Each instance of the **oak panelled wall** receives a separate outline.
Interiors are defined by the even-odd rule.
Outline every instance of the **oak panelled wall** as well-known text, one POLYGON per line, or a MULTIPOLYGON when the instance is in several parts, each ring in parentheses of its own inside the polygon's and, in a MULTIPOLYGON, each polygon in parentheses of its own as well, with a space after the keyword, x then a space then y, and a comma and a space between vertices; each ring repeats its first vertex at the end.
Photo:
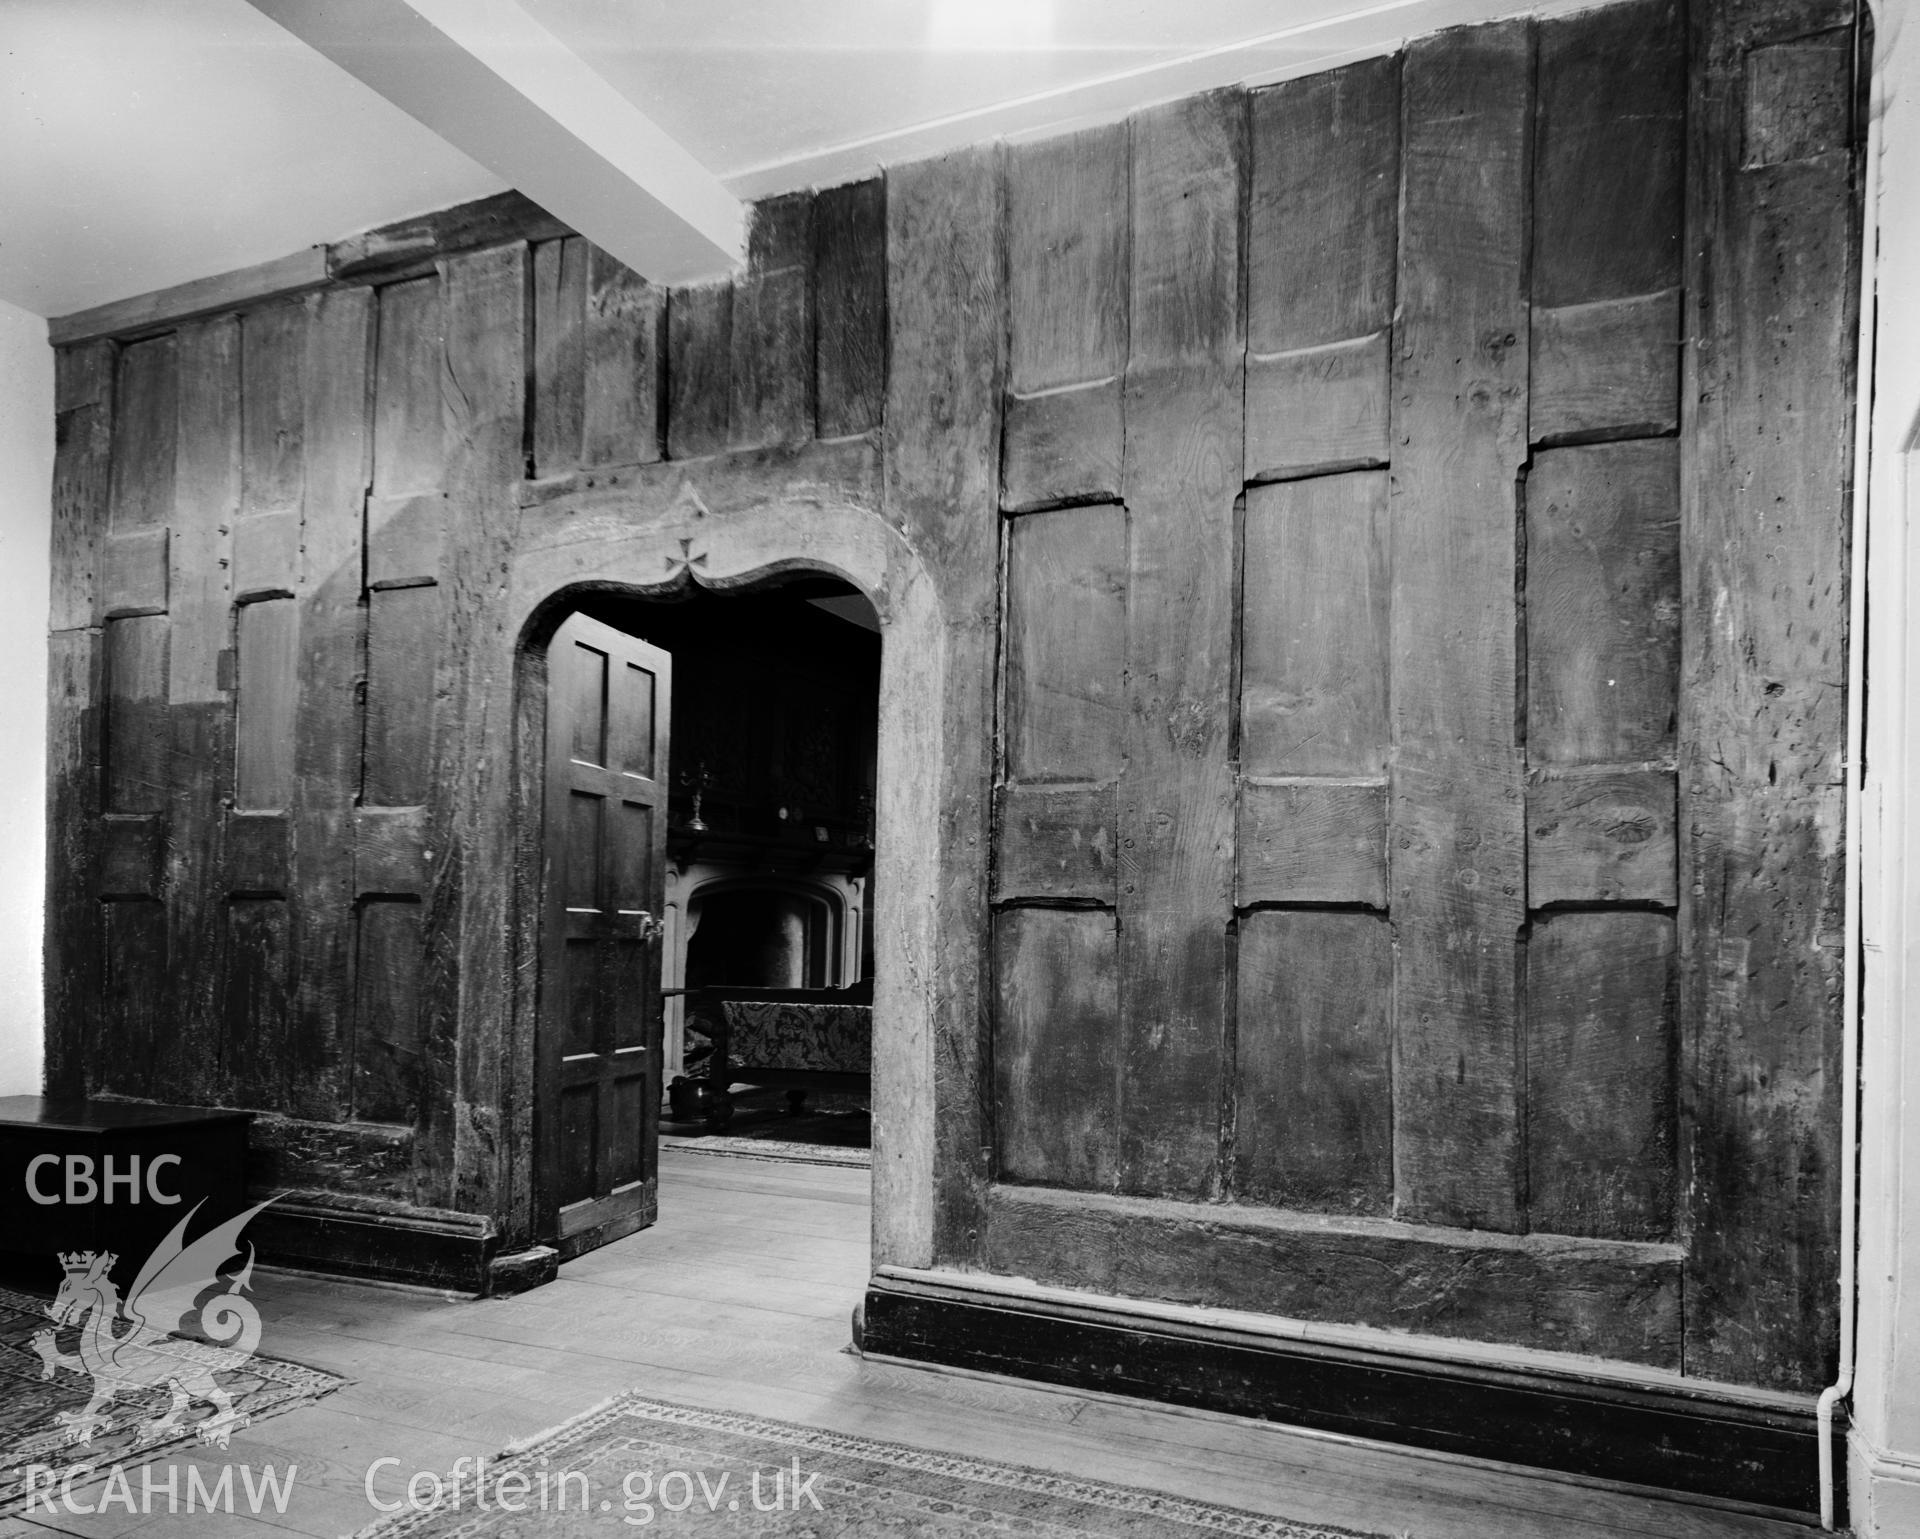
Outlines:
POLYGON ((453 218, 349 251, 320 290, 62 353, 56 543, 50 1077, 55 1087, 259 1108, 262 1169, 315 1214, 357 1214, 507 1249, 536 1239, 513 1203, 506 969, 481 968, 499 875, 467 864, 470 821, 506 804, 514 772, 482 759, 476 671, 492 602, 558 488, 613 487, 697 463, 770 484, 831 444, 876 457, 880 510, 935 576, 945 619, 946 869, 933 894, 884 893, 979 941, 946 961, 934 1048, 934 1263, 1098 1293, 1568 1352, 1798 1394, 1831 1377, 1836 1341, 1842 744, 1856 222, 1851 12, 1826 0, 1627 5, 1452 31, 1322 76, 1193 97, 1063 137, 960 155, 756 209, 748 268, 729 282, 664 293, 532 210, 514 228, 453 218))

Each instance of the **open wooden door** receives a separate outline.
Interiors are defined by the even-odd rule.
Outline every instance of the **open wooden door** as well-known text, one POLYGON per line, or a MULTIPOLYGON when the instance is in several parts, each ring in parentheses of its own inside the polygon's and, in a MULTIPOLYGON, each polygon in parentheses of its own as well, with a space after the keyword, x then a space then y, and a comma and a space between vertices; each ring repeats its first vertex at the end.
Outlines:
POLYGON ((659 950, 664 894, 670 656, 582 614, 564 621, 550 645, 546 751, 537 1159, 542 1219, 548 1236, 567 1258, 642 1228, 655 1218, 661 1028, 659 950))

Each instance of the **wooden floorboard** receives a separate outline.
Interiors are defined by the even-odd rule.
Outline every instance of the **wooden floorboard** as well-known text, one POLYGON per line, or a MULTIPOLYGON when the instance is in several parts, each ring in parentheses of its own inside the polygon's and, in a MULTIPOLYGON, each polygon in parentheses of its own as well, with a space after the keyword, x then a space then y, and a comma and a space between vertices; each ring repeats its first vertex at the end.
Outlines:
POLYGON ((261 1271, 256 1278, 267 1352, 345 1375, 350 1384, 318 1404, 273 1418, 234 1437, 232 1461, 299 1465, 299 1487, 285 1514, 231 1517, 164 1513, 0 1520, 0 1539, 33 1539, 52 1531, 95 1539, 347 1534, 373 1518, 363 1487, 372 1460, 395 1456, 401 1471, 440 1470, 550 1428, 624 1389, 709 1408, 746 1410, 801 1423, 1155 1489, 1307 1521, 1418 1539, 1786 1539, 1807 1532, 1797 1526, 1551 1480, 1492 1466, 1050 1387, 862 1359, 848 1351, 849 1315, 867 1283, 866 1171, 662 1153, 662 1157, 661 1220, 655 1227, 565 1265, 557 1283, 515 1298, 475 1302, 435 1293, 261 1271))

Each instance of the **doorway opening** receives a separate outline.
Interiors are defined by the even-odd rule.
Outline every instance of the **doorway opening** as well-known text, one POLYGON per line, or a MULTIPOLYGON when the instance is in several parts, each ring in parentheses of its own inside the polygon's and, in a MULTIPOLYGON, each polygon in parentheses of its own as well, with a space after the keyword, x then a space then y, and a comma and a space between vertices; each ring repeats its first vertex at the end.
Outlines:
POLYGON ((562 1255, 576 1255, 650 1223, 656 1210, 659 1144, 825 1164, 865 1164, 871 1136, 874 854, 881 633, 873 605, 848 582, 818 574, 792 574, 742 593, 690 586, 668 597, 577 590, 549 648, 540 1059, 536 1144, 562 1255), (575 1087, 595 1051, 647 1067, 597 1107, 575 1087), (609 801, 587 784, 624 734, 649 744, 609 801), (630 683, 624 707, 607 681, 644 674, 655 680, 644 712, 630 683))

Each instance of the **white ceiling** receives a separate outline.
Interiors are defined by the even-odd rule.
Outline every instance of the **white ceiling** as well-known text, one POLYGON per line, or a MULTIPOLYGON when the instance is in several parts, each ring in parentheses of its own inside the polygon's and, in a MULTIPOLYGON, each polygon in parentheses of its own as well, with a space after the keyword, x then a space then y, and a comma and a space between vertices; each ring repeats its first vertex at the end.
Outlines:
MULTIPOLYGON (((52 316, 274 258, 355 231, 501 190, 503 182, 241 0, 0 0, 0 299, 52 316)), ((524 8, 741 197, 833 181, 961 144, 1107 116, 1212 84, 1279 79, 1388 47, 1405 37, 1522 8, 1508 0, 924 0, 520 0, 524 8)), ((1552 0, 1531 10, 1572 9, 1579 0, 1552 0)))

